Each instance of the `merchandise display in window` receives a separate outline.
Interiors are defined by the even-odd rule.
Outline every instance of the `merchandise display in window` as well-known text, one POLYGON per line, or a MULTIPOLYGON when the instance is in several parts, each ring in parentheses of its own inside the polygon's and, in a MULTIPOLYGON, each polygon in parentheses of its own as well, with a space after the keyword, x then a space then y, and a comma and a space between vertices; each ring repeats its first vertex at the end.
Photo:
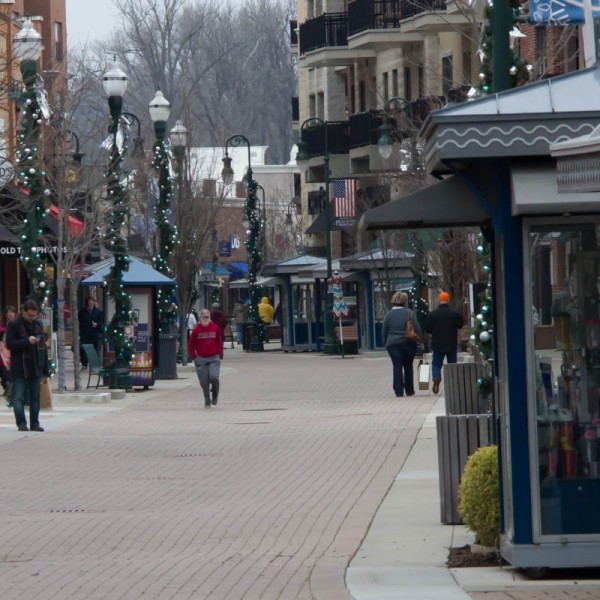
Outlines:
POLYGON ((534 350, 533 362, 539 491, 542 535, 570 535, 600 533, 600 380, 600 227, 583 223, 579 225, 532 226, 529 238, 532 310, 530 322, 533 330, 534 350))

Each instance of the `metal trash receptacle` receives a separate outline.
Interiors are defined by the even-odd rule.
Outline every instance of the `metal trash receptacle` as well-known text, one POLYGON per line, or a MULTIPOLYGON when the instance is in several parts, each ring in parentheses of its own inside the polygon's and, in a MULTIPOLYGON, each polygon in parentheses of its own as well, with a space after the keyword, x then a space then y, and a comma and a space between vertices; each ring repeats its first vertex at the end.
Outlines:
POLYGON ((159 363, 156 372, 156 379, 173 379, 177 378, 177 343, 178 333, 160 333, 158 344, 159 342, 158 353, 159 363))

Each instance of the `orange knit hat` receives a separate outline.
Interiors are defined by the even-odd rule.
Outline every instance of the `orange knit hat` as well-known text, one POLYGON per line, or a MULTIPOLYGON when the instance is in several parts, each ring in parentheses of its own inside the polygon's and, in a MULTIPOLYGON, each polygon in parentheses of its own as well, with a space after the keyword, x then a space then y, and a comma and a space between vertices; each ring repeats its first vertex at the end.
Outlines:
POLYGON ((450 299, 450 295, 446 292, 441 292, 438 299, 440 304, 445 304, 449 303, 450 299))

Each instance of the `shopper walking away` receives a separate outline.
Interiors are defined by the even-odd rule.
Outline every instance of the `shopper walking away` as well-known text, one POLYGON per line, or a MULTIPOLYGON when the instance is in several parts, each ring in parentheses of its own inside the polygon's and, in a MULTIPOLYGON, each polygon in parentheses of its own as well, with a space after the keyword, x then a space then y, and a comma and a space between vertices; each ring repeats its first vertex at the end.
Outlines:
POLYGON ((100 354, 100 347, 104 325, 104 315, 102 311, 97 308, 95 299, 90 296, 85 301, 85 306, 80 310, 78 315, 79 321, 80 343, 80 359, 83 370, 88 367, 88 359, 83 348, 84 343, 93 345, 99 356, 100 354))
POLYGON ((188 313, 187 318, 187 339, 189 340, 191 333, 198 323, 198 321, 195 314, 193 310, 192 310, 188 313))
POLYGON ((236 327, 236 337, 237 345, 242 344, 243 340, 243 327, 245 322, 247 321, 248 315, 247 307, 242 301, 238 301, 234 307, 234 311, 233 315, 236 327))
POLYGON ((431 344, 433 356, 432 361, 433 393, 438 394, 441 381, 441 372, 444 358, 445 356, 448 364, 457 363, 458 330, 465 324, 462 316, 449 306, 450 298, 448 293, 443 291, 439 295, 439 304, 438 308, 429 313, 424 325, 425 331, 431 335, 431 344))
POLYGON ((212 322, 209 309, 202 309, 200 313, 200 322, 194 329, 188 342, 189 353, 194 362, 197 375, 204 395, 205 407, 209 408, 217 404, 220 384, 219 380, 221 359, 223 351, 223 340, 220 328, 212 322))
POLYGON ((263 297, 258 307, 259 316, 265 325, 269 325, 273 320, 274 312, 274 308, 269 302, 268 297, 263 297))
POLYGON ((412 311, 407 307, 408 297, 405 292, 396 292, 392 298, 392 308, 384 317, 382 333, 384 344, 393 363, 393 387, 396 397, 411 396, 415 394, 414 382, 413 363, 417 347, 417 342, 405 338, 406 324, 411 319, 415 332, 422 337, 420 326, 412 311))
POLYGON ((49 361, 41 323, 37 320, 39 309, 36 302, 28 300, 23 305, 21 314, 13 320, 9 322, 6 333, 6 344, 11 353, 11 360, 10 373, 12 381, 12 396, 13 408, 17 427, 19 431, 28 431, 24 405, 26 397, 29 402, 30 430, 40 432, 44 431, 39 422, 40 398, 40 387, 42 376, 49 377, 49 361))

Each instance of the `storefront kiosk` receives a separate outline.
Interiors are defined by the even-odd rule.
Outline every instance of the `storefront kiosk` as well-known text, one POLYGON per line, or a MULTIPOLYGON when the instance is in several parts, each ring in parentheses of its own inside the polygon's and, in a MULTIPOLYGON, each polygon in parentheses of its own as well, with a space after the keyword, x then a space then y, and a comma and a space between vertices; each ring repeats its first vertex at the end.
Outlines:
POLYGON ((600 192, 579 187, 592 176, 598 178, 598 162, 567 166, 567 174, 557 169, 556 146, 591 134, 600 123, 600 71, 594 68, 539 82, 434 112, 428 117, 422 132, 427 171, 443 179, 440 183, 365 213, 361 224, 368 229, 479 224, 492 243, 496 357, 495 394, 500 446, 502 522, 501 553, 514 566, 527 568, 600 566, 600 192))
MULTIPOLYGON (((151 266, 136 258, 131 258, 129 270, 123 274, 124 288, 130 293, 132 302, 132 323, 125 328, 125 333, 131 340, 134 350, 133 362, 129 368, 132 385, 146 388, 155 384, 155 372, 159 365, 158 346, 158 329, 156 325, 156 291, 159 286, 174 285, 175 281, 154 270, 151 266)), ((106 307, 105 313, 106 323, 113 317, 114 305, 110 302, 106 292, 105 281, 113 264, 113 259, 107 259, 85 269, 89 276, 81 282, 82 286, 97 286, 103 296, 103 306, 106 307)), ((106 345, 104 355, 105 363, 110 361, 112 354, 111 348, 106 345)))

